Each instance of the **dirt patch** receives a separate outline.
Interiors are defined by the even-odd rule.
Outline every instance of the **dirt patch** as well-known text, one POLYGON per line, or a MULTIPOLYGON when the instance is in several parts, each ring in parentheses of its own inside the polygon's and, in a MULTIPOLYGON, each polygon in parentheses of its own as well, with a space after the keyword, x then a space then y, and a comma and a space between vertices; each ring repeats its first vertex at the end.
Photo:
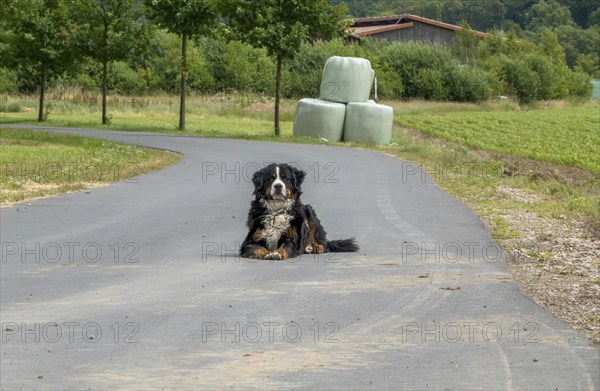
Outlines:
POLYGON ((68 185, 55 183, 43 184, 37 183, 30 180, 20 182, 16 189, 12 189, 0 188, 0 207, 10 207, 22 202, 49 197, 59 194, 82 190, 86 189, 87 190, 98 187, 106 186, 108 183, 94 182, 75 182, 67 184, 68 185))
MULTIPOLYGON (((600 239, 592 233, 584 222, 539 217, 536 213, 513 210, 502 216, 519 235, 518 238, 499 241, 508 253, 507 264, 515 280, 534 301, 591 339, 596 345, 600 345, 600 239)), ((522 194, 515 192, 515 197, 527 197, 522 194)))

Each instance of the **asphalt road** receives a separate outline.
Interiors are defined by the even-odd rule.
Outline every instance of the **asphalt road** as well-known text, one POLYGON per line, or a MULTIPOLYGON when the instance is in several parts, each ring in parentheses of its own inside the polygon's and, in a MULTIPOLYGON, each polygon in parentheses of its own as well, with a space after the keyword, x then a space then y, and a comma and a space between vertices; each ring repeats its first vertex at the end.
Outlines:
MULTIPOLYGON (((413 164, 365 150, 123 132, 54 129, 61 132, 86 135, 181 152, 183 161, 163 170, 106 186, 1 208, 1 389, 293 389, 542 389, 551 390, 600 389, 600 351, 574 330, 536 305, 524 295, 509 274, 503 256, 480 221, 468 208, 441 190, 413 164), (239 258, 236 250, 246 234, 245 221, 252 193, 251 174, 272 161, 292 162, 308 172, 302 200, 313 205, 331 239, 355 236, 361 247, 360 253, 309 255, 287 261, 253 261, 239 258)), ((115 172, 126 172, 128 167, 115 167, 115 172)))

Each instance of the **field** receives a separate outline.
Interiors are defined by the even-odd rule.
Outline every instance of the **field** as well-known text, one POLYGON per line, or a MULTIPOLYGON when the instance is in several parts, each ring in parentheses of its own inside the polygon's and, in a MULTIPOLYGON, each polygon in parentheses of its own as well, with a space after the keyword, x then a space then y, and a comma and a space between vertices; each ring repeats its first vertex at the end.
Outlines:
POLYGON ((579 167, 600 175, 600 109, 597 105, 557 108, 539 108, 534 110, 503 112, 492 111, 474 112, 430 112, 426 117, 423 113, 396 115, 396 121, 406 127, 418 129, 423 132, 467 146, 506 154, 520 156, 559 164, 579 167))

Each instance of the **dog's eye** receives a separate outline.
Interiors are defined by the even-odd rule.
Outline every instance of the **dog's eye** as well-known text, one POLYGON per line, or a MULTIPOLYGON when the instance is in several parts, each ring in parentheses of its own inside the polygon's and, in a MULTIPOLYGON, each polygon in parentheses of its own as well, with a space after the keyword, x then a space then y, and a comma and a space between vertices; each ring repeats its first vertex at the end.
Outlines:
POLYGON ((274 172, 273 171, 271 177, 274 178, 276 178, 276 173, 274 172))
POLYGON ((279 176, 282 178, 286 178, 286 177, 285 173, 283 173, 279 176))

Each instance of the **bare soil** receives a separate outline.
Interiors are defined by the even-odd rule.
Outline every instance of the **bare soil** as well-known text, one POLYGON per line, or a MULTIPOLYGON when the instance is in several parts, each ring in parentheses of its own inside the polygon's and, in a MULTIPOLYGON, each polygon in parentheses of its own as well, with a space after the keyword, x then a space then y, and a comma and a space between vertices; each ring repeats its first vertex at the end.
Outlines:
MULTIPOLYGON (((519 235, 519 238, 502 240, 501 244, 508 253, 507 264, 514 278, 528 296, 536 302, 586 336, 600 347, 600 239, 591 231, 585 222, 551 218, 542 218, 535 213, 513 210, 502 216, 519 235)), ((527 196, 512 188, 514 196, 522 198, 527 196)))

